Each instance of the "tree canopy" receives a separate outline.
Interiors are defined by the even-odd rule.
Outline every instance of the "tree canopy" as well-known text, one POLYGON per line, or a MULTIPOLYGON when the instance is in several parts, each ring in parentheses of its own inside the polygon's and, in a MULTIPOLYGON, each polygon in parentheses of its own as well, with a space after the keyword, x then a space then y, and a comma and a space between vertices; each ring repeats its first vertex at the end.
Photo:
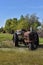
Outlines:
POLYGON ((17 30, 18 29, 24 29, 28 30, 29 27, 31 27, 35 30, 37 30, 37 27, 41 25, 41 24, 38 17, 34 14, 30 15, 29 17, 28 13, 26 16, 21 15, 21 17, 19 19, 15 18, 11 19, 7 19, 5 25, 4 30, 10 33, 13 31, 17 30))

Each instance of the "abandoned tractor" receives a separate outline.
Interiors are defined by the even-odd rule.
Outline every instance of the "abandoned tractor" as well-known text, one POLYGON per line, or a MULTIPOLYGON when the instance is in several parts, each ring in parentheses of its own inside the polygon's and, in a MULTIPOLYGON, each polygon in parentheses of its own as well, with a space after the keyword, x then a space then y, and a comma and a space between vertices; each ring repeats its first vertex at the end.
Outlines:
POLYGON ((31 49, 32 50, 38 48, 39 44, 39 39, 38 35, 36 31, 30 31, 22 30, 18 30, 14 33, 13 38, 13 42, 15 43, 15 47, 16 46, 20 45, 18 44, 22 42, 23 44, 28 46, 30 50, 31 49))

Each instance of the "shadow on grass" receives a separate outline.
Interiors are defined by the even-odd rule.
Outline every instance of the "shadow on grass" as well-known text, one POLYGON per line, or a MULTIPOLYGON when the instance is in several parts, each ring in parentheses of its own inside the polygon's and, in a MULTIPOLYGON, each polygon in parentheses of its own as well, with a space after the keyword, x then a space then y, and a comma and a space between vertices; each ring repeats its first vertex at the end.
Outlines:
POLYGON ((28 48, 28 46, 26 45, 18 45, 18 48, 28 48))
MULTIPOLYGON (((20 45, 17 47, 22 48, 29 48, 29 46, 24 45, 20 45)), ((43 44, 40 44, 38 48, 43 48, 43 44)))

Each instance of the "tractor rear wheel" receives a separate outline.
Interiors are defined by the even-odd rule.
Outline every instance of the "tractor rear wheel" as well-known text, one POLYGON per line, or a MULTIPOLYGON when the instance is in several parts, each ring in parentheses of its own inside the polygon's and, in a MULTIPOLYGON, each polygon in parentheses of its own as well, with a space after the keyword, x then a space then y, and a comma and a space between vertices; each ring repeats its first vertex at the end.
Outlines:
POLYGON ((29 49, 33 50, 38 48, 39 44, 39 37, 37 33, 38 32, 33 31, 35 32, 31 32, 29 37, 31 41, 32 40, 31 44, 30 42, 29 45, 29 49))

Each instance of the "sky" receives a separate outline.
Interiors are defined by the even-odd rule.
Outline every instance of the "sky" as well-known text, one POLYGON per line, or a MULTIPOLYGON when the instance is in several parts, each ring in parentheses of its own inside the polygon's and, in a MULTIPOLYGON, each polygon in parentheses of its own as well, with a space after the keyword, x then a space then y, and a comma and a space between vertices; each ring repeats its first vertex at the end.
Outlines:
POLYGON ((0 27, 4 26, 7 19, 14 18, 18 18, 22 15, 26 16, 24 15, 28 14, 30 15, 34 13, 39 17, 39 18, 42 23, 43 17, 43 0, 0 0, 0 27))

